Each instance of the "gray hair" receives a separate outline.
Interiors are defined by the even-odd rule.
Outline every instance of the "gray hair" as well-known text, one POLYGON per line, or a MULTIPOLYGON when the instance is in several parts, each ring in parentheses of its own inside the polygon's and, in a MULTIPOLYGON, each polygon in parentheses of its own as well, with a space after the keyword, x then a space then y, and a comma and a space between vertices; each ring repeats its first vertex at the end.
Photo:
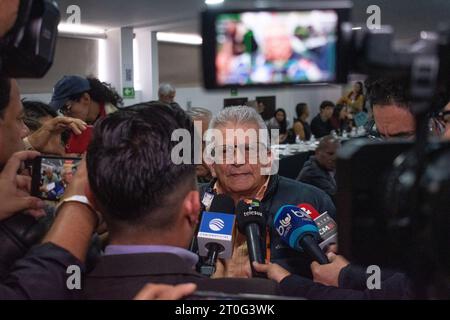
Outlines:
POLYGON ((205 108, 199 107, 195 107, 188 109, 186 112, 188 116, 190 116, 192 120, 202 119, 206 119, 209 121, 211 120, 212 116, 212 112, 209 110, 205 108))
POLYGON ((246 105, 247 106, 252 108, 256 110, 257 110, 258 106, 258 102, 255 100, 251 100, 247 102, 246 105))
POLYGON ((158 92, 159 96, 166 96, 172 93, 175 93, 176 91, 174 87, 171 84, 167 83, 163 83, 161 84, 160 84, 158 92))
POLYGON ((270 147, 270 143, 268 127, 260 115, 256 110, 250 107, 246 106, 235 106, 231 107, 228 107, 219 112, 216 116, 213 117, 210 123, 209 129, 216 129, 219 127, 226 127, 228 123, 241 124, 256 124, 264 133, 264 139, 267 143, 267 147, 270 147))

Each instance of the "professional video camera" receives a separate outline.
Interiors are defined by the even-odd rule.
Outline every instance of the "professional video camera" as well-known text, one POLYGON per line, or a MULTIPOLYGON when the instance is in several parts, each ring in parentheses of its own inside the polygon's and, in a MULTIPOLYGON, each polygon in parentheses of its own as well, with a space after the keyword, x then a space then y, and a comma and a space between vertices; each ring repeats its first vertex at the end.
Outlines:
MULTIPOLYGON (((53 62, 57 36, 57 27, 60 20, 60 15, 58 7, 54 2, 46 0, 20 0, 19 10, 15 24, 0 41, 0 75, 12 78, 39 78, 44 76, 50 68, 53 62)), ((0 266, 0 274, 4 274, 18 258, 22 257, 32 246, 41 240, 51 225, 51 216, 36 221, 31 215, 17 214, 0 222, 0 243, 1 247, 0 266)))
POLYGON ((59 10, 55 2, 47 0, 21 0, 17 17, 15 24, 11 30, 0 40, 0 73, 9 77, 16 78, 40 78, 44 76, 50 68, 53 62, 54 55, 58 30, 57 28, 60 20, 60 15, 59 10))
POLYGON ((356 140, 345 143, 337 160, 339 248, 341 253, 357 263, 395 268, 409 273, 423 293, 431 287, 438 289, 437 282, 445 289, 435 291, 434 296, 448 296, 448 283, 446 279, 450 279, 450 233, 446 232, 450 225, 450 145, 428 139, 429 115, 449 102, 450 76, 450 29, 443 28, 437 32, 421 32, 417 42, 400 46, 395 42, 393 28, 386 26, 373 30, 355 30, 350 22, 351 2, 319 2, 315 1, 271 8, 241 8, 209 10, 202 15, 204 80, 206 88, 236 88, 325 83, 347 83, 349 73, 365 74, 372 78, 390 78, 400 83, 407 89, 412 111, 416 118, 417 129, 415 142, 388 142, 356 140))
POLYGON ((416 119, 416 138, 414 142, 399 141, 387 142, 351 141, 343 146, 337 161, 339 248, 342 253, 356 262, 367 265, 377 264, 383 268, 393 268, 407 273, 414 282, 417 298, 449 298, 450 260, 448 253, 450 249, 450 235, 447 231, 450 225, 450 144, 429 139, 429 115, 442 108, 449 101, 450 81, 450 29, 443 29, 436 32, 421 32, 419 40, 413 44, 394 47, 392 28, 387 27, 371 32, 351 31, 351 26, 343 24, 349 70, 376 77, 393 79, 407 89, 412 112, 416 119))

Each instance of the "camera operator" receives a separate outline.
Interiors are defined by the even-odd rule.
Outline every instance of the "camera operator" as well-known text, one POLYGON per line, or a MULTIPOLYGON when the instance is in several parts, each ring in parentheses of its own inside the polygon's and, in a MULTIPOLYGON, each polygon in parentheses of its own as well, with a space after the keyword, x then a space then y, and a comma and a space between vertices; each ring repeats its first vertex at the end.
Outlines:
MULTIPOLYGON (((366 81, 366 85, 368 89, 368 98, 371 104, 373 112, 373 116, 379 137, 385 140, 396 138, 414 139, 416 128, 416 121, 411 109, 411 103, 410 99, 407 95, 406 89, 398 82, 392 79, 383 78, 366 81)), ((434 136, 441 136, 443 132, 442 128, 436 128, 430 119, 430 130, 434 136)))

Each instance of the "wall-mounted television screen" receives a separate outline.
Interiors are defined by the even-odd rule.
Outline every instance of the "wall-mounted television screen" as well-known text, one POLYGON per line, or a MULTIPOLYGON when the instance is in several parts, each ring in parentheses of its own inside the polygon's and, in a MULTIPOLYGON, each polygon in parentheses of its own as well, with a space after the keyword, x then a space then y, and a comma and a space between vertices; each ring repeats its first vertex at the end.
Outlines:
POLYGON ((205 11, 202 16, 203 54, 205 88, 217 88, 251 86, 287 85, 292 84, 338 82, 339 76, 337 63, 339 56, 339 28, 344 16, 344 11, 337 9, 280 10, 274 9, 255 10, 243 11, 205 11))

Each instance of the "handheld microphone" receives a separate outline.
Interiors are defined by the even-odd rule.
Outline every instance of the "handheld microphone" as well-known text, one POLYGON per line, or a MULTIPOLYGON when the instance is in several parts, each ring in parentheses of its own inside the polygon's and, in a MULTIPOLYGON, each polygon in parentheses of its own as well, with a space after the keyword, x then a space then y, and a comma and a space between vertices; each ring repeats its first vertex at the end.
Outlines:
POLYGON ((287 205, 280 208, 276 214, 274 220, 274 226, 277 232, 285 243, 295 250, 306 252, 313 259, 321 264, 326 264, 330 262, 317 243, 320 239, 318 228, 314 222, 307 213, 295 206, 291 205, 287 205))
POLYGON ((317 210, 311 205, 307 203, 302 203, 297 206, 304 211, 309 214, 309 216, 313 219, 316 224, 319 231, 319 234, 322 240, 319 244, 319 248, 323 249, 331 244, 337 243, 337 225, 334 219, 326 212, 319 214, 317 210))
POLYGON ((236 218, 239 232, 246 235, 247 240, 247 244, 253 277, 267 278, 265 274, 259 273, 254 270, 253 263, 255 261, 261 264, 265 263, 264 252, 263 248, 264 232, 266 229, 265 215, 260 208, 260 202, 257 200, 247 200, 249 199, 238 202, 236 210, 236 218))
POLYGON ((233 250, 233 238, 235 222, 234 207, 234 202, 229 196, 223 195, 219 195, 214 198, 209 211, 203 212, 198 234, 197 239, 199 251, 199 255, 207 258, 206 264, 200 267, 200 272, 205 275, 210 276, 214 273, 216 268, 215 266, 218 258, 228 259, 231 258, 233 250))
MULTIPOLYGON (((201 202, 201 208, 199 217, 199 221, 202 221, 203 213, 203 212, 208 211, 212 208, 218 212, 220 212, 221 211, 217 211, 217 206, 220 206, 221 201, 228 201, 229 203, 229 200, 223 200, 224 196, 226 198, 228 197, 223 195, 219 195, 213 196, 215 195, 209 192, 205 192, 205 193, 201 202), (213 200, 216 199, 215 201, 213 200)), ((195 253, 198 253, 199 247, 198 249, 197 236, 199 231, 200 223, 196 226, 194 233, 194 235, 190 244, 189 249, 191 251, 195 253)))

